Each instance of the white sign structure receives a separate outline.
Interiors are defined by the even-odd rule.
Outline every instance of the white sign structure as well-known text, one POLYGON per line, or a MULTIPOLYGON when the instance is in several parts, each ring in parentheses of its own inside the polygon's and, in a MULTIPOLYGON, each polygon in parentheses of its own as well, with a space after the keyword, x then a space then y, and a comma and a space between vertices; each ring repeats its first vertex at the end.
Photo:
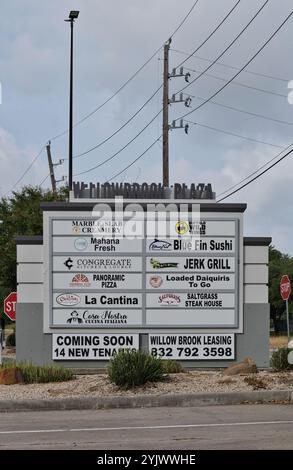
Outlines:
POLYGON ((176 334, 163 334, 159 335, 149 335, 149 352, 153 355, 165 359, 188 360, 193 359, 200 360, 223 359, 234 359, 235 355, 234 338, 235 334, 186 334, 182 335, 176 334))
POLYGON ((58 328, 76 330, 100 328, 139 328, 142 333, 145 329, 164 328, 203 328, 229 330, 233 332, 242 328, 239 321, 239 312, 241 308, 240 283, 240 273, 242 269, 240 254, 240 232, 239 219, 206 214, 195 221, 170 218, 168 236, 149 236, 147 221, 137 221, 139 237, 132 239, 124 235, 131 229, 129 222, 120 220, 97 220, 88 213, 84 215, 50 215, 48 235, 49 253, 49 328, 58 328))
POLYGON ((128 335, 84 334, 53 334, 52 337, 53 360, 110 360, 118 351, 127 349, 134 350, 138 350, 139 346, 139 335, 128 335))

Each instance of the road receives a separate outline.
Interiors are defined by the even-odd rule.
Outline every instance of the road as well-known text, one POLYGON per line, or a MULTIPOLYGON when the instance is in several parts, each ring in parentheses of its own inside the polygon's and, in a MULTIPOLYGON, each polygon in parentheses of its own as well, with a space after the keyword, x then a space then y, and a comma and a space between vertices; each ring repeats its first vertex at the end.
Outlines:
POLYGON ((228 449, 293 449, 293 405, 261 405, 212 406, 185 408, 164 408, 74 411, 16 412, 0 413, 0 450, 17 449, 28 449, 83 450, 87 449, 98 450, 125 449, 138 450, 181 449, 190 450, 213 449, 217 450, 228 449))

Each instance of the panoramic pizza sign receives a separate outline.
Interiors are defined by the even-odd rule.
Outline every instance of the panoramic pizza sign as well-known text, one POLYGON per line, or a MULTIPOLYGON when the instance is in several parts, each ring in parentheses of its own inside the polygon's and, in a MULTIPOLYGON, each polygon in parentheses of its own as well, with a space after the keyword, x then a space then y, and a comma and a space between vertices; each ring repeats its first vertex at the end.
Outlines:
POLYGON ((208 328, 236 329, 239 325, 239 225, 239 219, 201 216, 194 220, 188 217, 179 220, 171 217, 168 221, 168 233, 149 233, 145 219, 136 222, 136 236, 129 237, 126 228, 128 221, 117 219, 98 220, 88 213, 86 216, 72 217, 51 216, 49 235, 49 307, 51 328, 74 329, 136 328, 143 329, 159 327, 208 328))

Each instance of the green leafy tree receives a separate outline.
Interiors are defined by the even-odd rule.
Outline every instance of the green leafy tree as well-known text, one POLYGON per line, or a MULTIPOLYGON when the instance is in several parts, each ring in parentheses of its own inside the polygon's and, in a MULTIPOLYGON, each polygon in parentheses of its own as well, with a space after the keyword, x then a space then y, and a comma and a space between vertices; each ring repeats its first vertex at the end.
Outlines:
MULTIPOLYGON (((269 295, 271 310, 271 318, 273 322, 276 334, 278 331, 278 321, 286 318, 285 302, 282 299, 280 295, 280 282, 282 275, 287 274, 292 282, 293 278, 293 258, 286 254, 282 253, 273 246, 271 246, 269 252, 269 295)), ((290 316, 293 309, 293 302, 289 298, 289 308, 290 316)))
MULTIPOLYGON (((56 195, 49 191, 44 191, 38 187, 27 186, 18 192, 13 192, 9 198, 2 198, 0 201, 0 257, 1 261, 0 266, 0 300, 2 307, 4 298, 12 291, 16 289, 16 250, 15 237, 23 235, 42 235, 43 231, 42 213, 40 206, 40 202, 59 200, 66 200, 68 193, 67 188, 61 188, 56 195)), ((4 318, 3 307, 0 311, 1 324, 9 319, 4 318)))

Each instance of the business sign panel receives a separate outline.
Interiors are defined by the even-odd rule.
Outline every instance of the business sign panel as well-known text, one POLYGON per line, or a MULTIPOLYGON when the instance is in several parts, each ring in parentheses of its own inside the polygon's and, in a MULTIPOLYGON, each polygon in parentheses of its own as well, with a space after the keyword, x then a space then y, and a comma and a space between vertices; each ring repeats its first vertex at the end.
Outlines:
POLYGON ((179 289, 191 289, 196 291, 200 290, 201 291, 206 290, 210 291, 229 290, 235 290, 235 274, 216 274, 212 275, 206 274, 180 273, 175 274, 171 273, 157 272, 152 273, 147 273, 146 277, 147 281, 147 287, 154 290, 179 289))
POLYGON ((121 350, 138 350, 139 346, 139 335, 136 334, 132 335, 120 334, 122 335, 102 334, 52 334, 52 340, 53 360, 108 360, 110 359, 121 350))
POLYGON ((54 256, 53 263, 53 270, 56 272, 76 272, 74 271, 83 272, 134 272, 132 271, 141 272, 142 270, 142 261, 141 257, 123 257, 87 256, 82 255, 78 256, 54 256))
POLYGON ((192 257, 194 256, 187 257, 147 257, 147 270, 152 272, 156 271, 173 272, 219 272, 226 272, 230 273, 235 271, 235 256, 216 257, 200 256, 192 257))
POLYGON ((194 328, 239 328, 239 311, 240 305, 239 284, 241 265, 239 252, 240 248, 239 219, 200 215, 199 219, 182 220, 170 217, 167 221, 168 231, 166 236, 150 235, 147 228, 149 223, 144 220, 129 221, 100 219, 94 217, 94 212, 92 216, 68 216, 64 218, 53 215, 49 217, 49 270, 50 274, 49 289, 50 327, 75 329, 96 328, 118 328, 137 327, 142 329, 155 328, 189 327, 194 328), (138 238, 128 237, 133 228, 138 238))
POLYGON ((60 293, 56 292, 53 295, 53 307, 64 308, 72 307, 79 308, 124 308, 128 309, 141 307, 142 303, 142 293, 129 293, 125 294, 115 293, 87 293, 87 294, 77 291, 79 293, 64 292, 60 293))
POLYGON ((123 239, 114 237, 94 235, 95 236, 78 236, 80 237, 72 236, 73 237, 65 236, 59 236, 53 237, 53 250, 57 253, 68 253, 72 254, 85 253, 95 253, 99 254, 122 253, 128 252, 133 253, 141 253, 142 247, 142 239, 123 239))
POLYGON ((53 321, 54 325, 62 325, 84 327, 94 327, 96 328, 103 327, 138 326, 142 325, 142 310, 136 309, 110 309, 75 308, 61 308, 53 308, 53 321))
POLYGON ((153 356, 165 359, 188 360, 221 360, 234 359, 235 357, 234 334, 186 334, 182 335, 176 334, 161 334, 159 335, 149 335, 149 351, 153 356))
POLYGON ((117 290, 142 289, 142 274, 116 273, 84 273, 74 272, 72 273, 54 273, 53 278, 53 288, 66 290, 87 289, 111 290, 113 289, 117 290))
POLYGON ((199 236, 179 238, 168 238, 167 240, 163 238, 153 238, 147 239, 146 251, 153 254, 171 253, 185 252, 190 254, 195 253, 225 253, 227 254, 235 252, 235 239, 231 237, 229 238, 215 238, 207 237, 203 238, 199 236))

